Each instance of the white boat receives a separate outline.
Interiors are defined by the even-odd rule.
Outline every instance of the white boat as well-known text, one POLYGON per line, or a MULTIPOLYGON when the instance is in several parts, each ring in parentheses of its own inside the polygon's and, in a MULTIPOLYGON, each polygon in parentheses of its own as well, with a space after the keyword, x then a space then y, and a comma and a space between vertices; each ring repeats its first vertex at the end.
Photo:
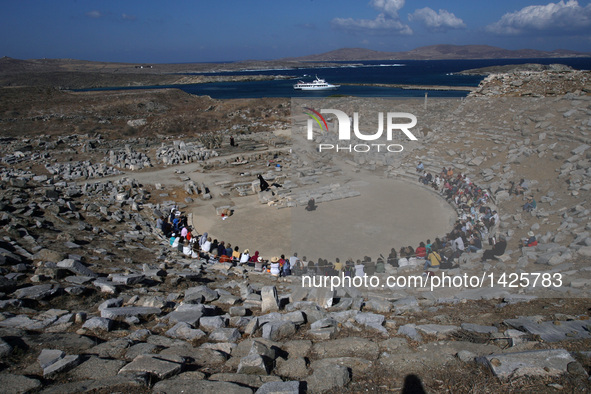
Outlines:
POLYGON ((315 80, 311 82, 298 81, 298 83, 294 84, 293 87, 296 90, 314 91, 319 90, 334 90, 338 89, 341 85, 335 85, 327 83, 324 79, 321 79, 316 76, 315 80))

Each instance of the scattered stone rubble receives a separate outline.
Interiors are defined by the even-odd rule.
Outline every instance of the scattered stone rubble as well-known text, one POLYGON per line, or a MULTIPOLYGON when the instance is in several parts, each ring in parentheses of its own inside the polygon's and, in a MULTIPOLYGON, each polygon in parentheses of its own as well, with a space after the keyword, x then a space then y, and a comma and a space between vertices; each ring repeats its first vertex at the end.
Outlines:
POLYGON ((109 156, 108 161, 111 166, 117 167, 123 169, 127 169, 132 171, 136 170, 140 170, 147 167, 152 167, 150 159, 146 154, 133 150, 129 144, 125 144, 125 150, 121 151, 109 150, 109 156))
POLYGON ((203 161, 213 157, 217 157, 218 153, 214 150, 210 149, 206 149, 203 145, 178 140, 173 142, 173 146, 168 146, 163 143, 156 153, 157 158, 165 165, 185 164, 197 161, 203 161))
POLYGON ((94 164, 89 161, 77 161, 79 162, 58 163, 51 165, 47 165, 46 168, 50 175, 58 175, 61 179, 68 180, 88 179, 121 174, 121 172, 115 168, 101 163, 96 163, 94 164))
POLYGON ((582 92, 587 94, 591 92, 591 74, 589 71, 567 70, 562 70, 537 71, 515 71, 507 73, 496 73, 488 75, 480 84, 478 89, 470 94, 472 96, 525 96, 538 97, 557 96, 572 93, 582 92))
MULTIPOLYGON (((508 287, 440 289, 412 288, 302 287, 300 277, 292 276, 279 280, 246 267, 186 258, 171 249, 155 228, 155 217, 180 203, 174 201, 152 204, 150 188, 126 177, 116 181, 71 182, 67 180, 51 183, 30 171, 2 169, 0 203, 0 352, 4 368, 0 374, 2 392, 73 392, 139 390, 158 392, 319 392, 343 390, 382 371, 401 382, 410 372, 427 379, 425 372, 483 365, 502 382, 538 376, 553 382, 566 374, 578 392, 588 388, 589 351, 569 351, 573 342, 589 340, 591 323, 586 307, 575 315, 560 313, 503 318, 503 311, 517 304, 528 306, 547 296, 549 305, 559 308, 576 297, 588 298, 591 291, 591 226, 589 220, 591 100, 583 94, 572 94, 552 100, 552 109, 542 100, 516 103, 505 99, 469 98, 439 126, 454 132, 430 132, 394 167, 392 162, 375 166, 387 176, 416 182, 415 161, 421 158, 429 171, 437 172, 444 165, 465 173, 492 192, 501 215, 501 229, 512 244, 497 264, 479 263, 479 255, 467 255, 458 268, 445 272, 450 276, 534 272, 561 273, 562 286, 512 288, 508 287), (539 162, 539 171, 528 178, 540 205, 531 214, 521 211, 522 198, 507 194, 509 183, 523 176, 522 167, 539 162), (457 308, 488 313, 487 324, 476 323, 481 316, 463 315, 460 323, 449 314, 457 308), (542 242, 534 248, 517 248, 518 239, 531 229, 542 242), (508 113, 507 122, 498 122, 499 113, 508 113)), ((388 266, 386 275, 402 276, 421 272, 420 268, 388 266)), ((303 183, 319 175, 293 161, 303 183)), ((78 175, 78 167, 58 170, 61 177, 78 175)), ((298 202, 304 195, 288 197, 298 202)), ((189 187, 197 194, 200 185, 189 187)))

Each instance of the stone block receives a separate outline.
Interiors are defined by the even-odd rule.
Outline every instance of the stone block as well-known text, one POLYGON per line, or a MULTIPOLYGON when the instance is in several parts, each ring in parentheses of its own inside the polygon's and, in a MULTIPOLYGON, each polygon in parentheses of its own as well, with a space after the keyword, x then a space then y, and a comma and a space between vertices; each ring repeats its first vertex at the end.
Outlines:
POLYGON ((98 275, 79 261, 72 259, 65 259, 57 263, 58 267, 66 269, 78 275, 96 278, 98 275))
POLYGON ((145 354, 136 357, 132 362, 124 366, 119 372, 119 374, 130 373, 148 373, 156 376, 160 379, 165 379, 177 374, 181 371, 184 361, 183 357, 166 356, 155 354, 145 354))
POLYGON ((135 307, 131 306, 129 307, 108 308, 101 310, 101 317, 112 319, 120 319, 130 317, 136 317, 140 316, 143 317, 151 315, 159 315, 162 309, 153 307, 135 307))
POLYGON ((77 366, 81 363, 82 359, 79 355, 70 355, 62 358, 53 363, 47 367, 43 369, 43 374, 44 378, 51 378, 58 374, 69 370, 77 366))
POLYGON ((212 332, 209 336, 211 340, 219 342, 234 342, 238 341, 241 337, 239 330, 235 328, 218 328, 212 332))
POLYGON ((488 366, 496 376, 502 379, 516 378, 522 376, 558 376, 567 372, 567 367, 569 363, 575 362, 575 359, 571 356, 569 352, 563 349, 550 349, 548 350, 541 350, 501 354, 496 354, 488 355, 478 359, 481 362, 488 366))
POLYGON ((295 324, 289 321, 271 321, 271 322, 264 324, 262 328, 263 332, 262 334, 263 338, 268 339, 274 341, 278 341, 282 339, 288 338, 292 336, 296 333, 296 328, 295 324))
POLYGON ((262 300, 261 309, 261 313, 265 313, 279 310, 279 305, 277 293, 275 286, 264 286, 261 290, 261 296, 262 300))

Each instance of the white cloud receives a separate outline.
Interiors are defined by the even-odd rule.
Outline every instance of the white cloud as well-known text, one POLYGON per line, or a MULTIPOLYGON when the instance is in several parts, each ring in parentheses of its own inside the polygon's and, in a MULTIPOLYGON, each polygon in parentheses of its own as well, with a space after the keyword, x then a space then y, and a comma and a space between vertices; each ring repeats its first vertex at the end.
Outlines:
POLYGON ((101 12, 97 10, 92 10, 94 11, 87 12, 85 15, 92 18, 100 18, 104 16, 101 12))
POLYGON ((353 31, 384 32, 392 32, 405 35, 409 35, 413 33, 411 28, 400 20, 397 12, 404 6, 405 0, 371 0, 370 5, 380 12, 375 19, 334 18, 331 22, 332 27, 353 31))
POLYGON ((381 31, 395 31, 401 34, 412 34, 412 30, 409 26, 404 24, 399 20, 386 17, 384 14, 379 14, 374 20, 364 19, 340 18, 333 19, 332 24, 335 27, 350 30, 355 30, 362 31, 360 30, 381 31))
POLYGON ((127 20, 133 21, 136 20, 136 16, 135 15, 131 15, 123 13, 122 15, 122 19, 127 20))
POLYGON ((435 31, 444 31, 450 29, 454 29, 465 28, 466 26, 462 19, 459 18, 446 10, 440 9, 438 13, 428 7, 417 9, 414 13, 408 15, 410 21, 415 20, 421 22, 429 29, 435 31))
POLYGON ((557 3, 550 3, 546 5, 536 5, 524 7, 523 9, 503 15, 500 20, 486 27, 488 31, 499 34, 504 34, 508 35, 539 31, 553 31, 566 33, 580 31, 586 33, 591 26, 591 3, 584 7, 580 6, 577 0, 568 0, 566 3, 562 0, 557 3))
POLYGON ((405 5, 405 0, 371 0, 370 4, 379 11, 392 18, 398 18, 398 11, 405 5))

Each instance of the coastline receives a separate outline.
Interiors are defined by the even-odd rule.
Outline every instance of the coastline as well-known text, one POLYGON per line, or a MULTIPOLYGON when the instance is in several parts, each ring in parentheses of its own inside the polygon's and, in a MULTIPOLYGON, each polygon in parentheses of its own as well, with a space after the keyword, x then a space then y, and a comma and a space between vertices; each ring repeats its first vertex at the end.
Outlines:
POLYGON ((343 83, 340 85, 349 86, 362 86, 379 87, 394 88, 406 90, 425 90, 448 91, 465 91, 472 92, 477 90, 478 86, 466 86, 428 85, 406 84, 382 84, 348 83, 343 83))

